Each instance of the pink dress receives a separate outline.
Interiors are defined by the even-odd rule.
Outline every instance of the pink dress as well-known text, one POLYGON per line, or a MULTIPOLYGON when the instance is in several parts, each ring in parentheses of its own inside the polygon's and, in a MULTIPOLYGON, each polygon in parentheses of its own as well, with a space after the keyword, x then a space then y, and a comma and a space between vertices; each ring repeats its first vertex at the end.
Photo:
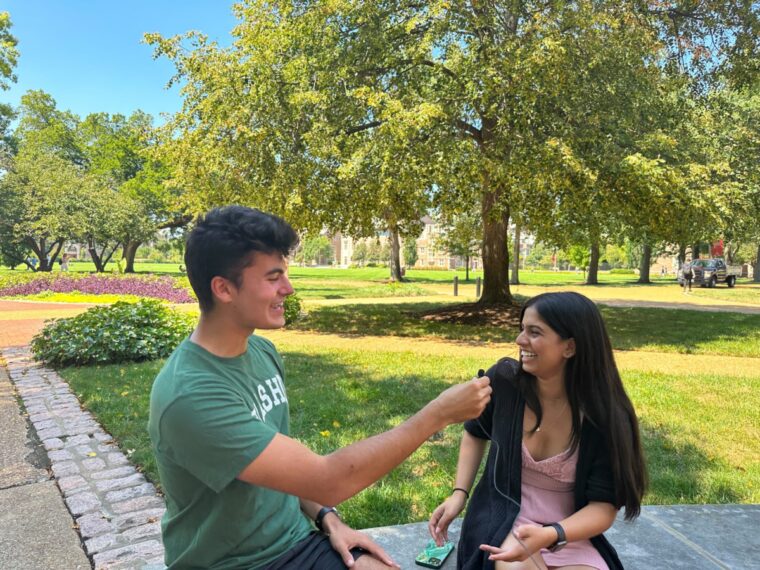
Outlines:
MULTIPOLYGON (((542 524, 560 521, 574 513, 574 488, 576 468, 578 457, 578 447, 571 455, 569 449, 559 454, 541 461, 535 461, 523 441, 522 448, 522 491, 521 510, 513 526, 525 524, 542 524)), ((608 566, 589 540, 569 542, 560 552, 553 553, 543 548, 540 553, 548 567, 575 565, 584 565, 601 570, 608 570, 608 566)))

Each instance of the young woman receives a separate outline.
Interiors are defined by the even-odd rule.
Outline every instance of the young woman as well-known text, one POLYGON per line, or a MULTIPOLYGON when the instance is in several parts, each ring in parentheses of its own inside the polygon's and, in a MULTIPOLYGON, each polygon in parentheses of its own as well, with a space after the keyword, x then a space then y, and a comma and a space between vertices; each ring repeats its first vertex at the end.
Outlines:
POLYGON ((624 507, 627 521, 638 517, 647 479, 636 414, 622 384, 602 317, 593 302, 578 293, 545 293, 528 300, 521 313, 521 331, 516 341, 520 350, 520 362, 505 357, 486 373, 494 390, 491 401, 480 418, 466 422, 452 495, 431 514, 429 532, 439 545, 448 539, 448 525, 464 508, 487 444, 491 442, 485 470, 474 492, 462 526, 457 565, 458 569, 530 570, 554 568, 581 570, 623 568, 615 551, 602 534, 613 524, 619 508, 624 507))

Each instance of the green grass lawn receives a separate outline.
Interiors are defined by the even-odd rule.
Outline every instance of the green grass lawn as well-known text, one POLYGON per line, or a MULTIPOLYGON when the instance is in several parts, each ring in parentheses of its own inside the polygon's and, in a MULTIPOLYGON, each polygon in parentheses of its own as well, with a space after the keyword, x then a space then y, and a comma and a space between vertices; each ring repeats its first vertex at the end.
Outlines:
MULTIPOLYGON (((421 319, 420 312, 451 302, 467 300, 474 292, 473 280, 464 285, 464 272, 421 270, 408 270, 409 284, 388 284, 388 268, 336 269, 291 267, 290 276, 307 309, 307 316, 289 328, 290 332, 277 343, 285 359, 294 435, 320 454, 397 425, 447 386, 491 364, 483 361, 482 348, 513 342, 518 331, 509 327, 478 327, 431 322, 421 319), (451 279, 458 275, 464 297, 451 297, 451 279), (390 349, 390 336, 404 338, 402 349, 390 349), (447 342, 440 358, 427 349, 447 342), (336 337, 341 339, 341 349, 334 347, 336 337)), ((760 503, 760 392, 757 388, 760 377, 748 363, 760 358, 760 315, 668 309, 601 307, 615 348, 649 361, 660 360, 665 373, 635 362, 623 371, 623 378, 640 415, 652 483, 647 503, 760 503), (716 362, 712 355, 742 360, 742 374, 716 362), (670 370, 667 363, 675 360, 681 363, 670 370)), ((357 527, 368 527, 424 520, 449 490, 454 476, 460 427, 450 427, 416 452, 408 462, 343 506, 347 520, 357 527)), ((61 371, 85 406, 94 413, 122 448, 156 482, 157 475, 146 431, 149 390, 161 362, 68 369, 61 371)), ((522 271, 518 300, 543 291, 571 288, 597 299, 688 301, 672 279, 655 279, 653 286, 634 285, 635 276, 600 273, 600 287, 584 287, 581 273, 522 271)), ((760 304, 760 285, 741 282, 736 288, 694 289, 691 299, 701 302, 760 304)), ((174 264, 137 264, 138 271, 184 276, 174 264)), ((69 294, 47 300, 106 301, 69 294)), ((92 271, 91 264, 74 264, 72 271, 92 271)))
MULTIPOLYGON (((615 348, 659 354, 665 364, 672 353, 689 353, 689 368, 675 367, 671 373, 644 371, 634 367, 623 370, 623 378, 640 416, 652 483, 646 501, 653 504, 760 502, 760 391, 756 390, 760 376, 743 377, 701 364, 699 354, 719 354, 760 358, 760 316, 675 310, 603 308, 615 348)), ((513 342, 516 330, 448 325, 421 321, 415 313, 432 305, 408 301, 403 303, 315 305, 308 316, 277 342, 285 361, 293 435, 321 454, 395 426, 448 386, 471 376, 475 370, 489 366, 475 348, 494 342, 513 342), (437 338, 455 342, 442 358, 421 351, 420 344, 393 350, 383 338, 388 335, 415 337, 434 344, 437 338), (327 335, 340 335, 350 345, 335 348, 327 335), (307 336, 324 342, 305 342, 307 336)), ((417 451, 408 462, 343 506, 348 522, 360 528, 424 520, 449 491, 453 479, 461 427, 454 425, 417 451)), ((158 479, 146 430, 149 390, 161 362, 65 369, 60 372, 84 404, 154 481, 158 479)))
MULTIPOLYGON (((623 372, 624 381, 640 416, 652 484, 645 502, 657 504, 686 503, 757 503, 760 499, 760 439, 757 432, 760 422, 760 395, 755 387, 757 380, 721 376, 719 371, 707 371, 703 374, 623 372)), ((318 453, 328 452, 398 424, 449 385, 463 380, 485 364, 463 350, 443 359, 421 358, 416 352, 385 352, 379 345, 383 339, 357 339, 355 350, 332 350, 328 348, 300 346, 297 340, 280 346, 285 362, 293 435, 318 453)), ((425 520, 433 508, 448 494, 454 477, 461 426, 452 426, 421 448, 404 464, 375 485, 345 503, 341 509, 349 523, 361 528, 425 520)), ((94 412, 121 445, 155 482, 158 478, 146 431, 149 390, 161 362, 135 365, 66 369, 61 372, 86 407, 94 412)))

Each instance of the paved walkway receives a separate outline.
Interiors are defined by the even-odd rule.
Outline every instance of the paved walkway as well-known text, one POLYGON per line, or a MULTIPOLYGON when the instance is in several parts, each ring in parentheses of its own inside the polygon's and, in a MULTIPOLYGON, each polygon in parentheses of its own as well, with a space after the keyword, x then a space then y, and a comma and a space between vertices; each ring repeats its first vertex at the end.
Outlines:
MULTIPOLYGON (((16 430, 15 445, 31 446, 39 452, 41 446, 51 471, 36 472, 28 460, 17 457, 5 470, 20 474, 11 480, 19 484, 9 490, 0 492, 0 510, 4 513, 0 528, 1 568, 88 568, 103 569, 142 568, 148 565, 162 567, 163 549, 160 537, 160 520, 165 506, 155 489, 129 461, 112 439, 80 404, 65 382, 55 372, 35 364, 26 349, 8 348, 1 351, 7 367, 4 372, 13 383, 25 409, 32 433, 27 436, 27 429, 16 430), (56 530, 46 537, 34 524, 19 534, 18 529, 28 522, 28 509, 36 510, 28 500, 19 501, 18 487, 30 479, 44 481, 50 492, 45 500, 38 496, 39 508, 35 516, 43 529, 51 522, 56 530), (57 546, 61 543, 69 545, 70 558, 63 560, 57 546), (40 552, 51 558, 49 563, 38 562, 40 552)), ((6 421, 24 422, 17 405, 3 407, 0 412, 6 421)))
POLYGON ((727 312, 747 314, 760 314, 760 306, 736 305, 723 304, 721 305, 701 305, 685 302, 680 303, 668 302, 624 300, 596 300, 595 303, 613 307, 638 307, 668 309, 679 309, 706 312, 727 312))

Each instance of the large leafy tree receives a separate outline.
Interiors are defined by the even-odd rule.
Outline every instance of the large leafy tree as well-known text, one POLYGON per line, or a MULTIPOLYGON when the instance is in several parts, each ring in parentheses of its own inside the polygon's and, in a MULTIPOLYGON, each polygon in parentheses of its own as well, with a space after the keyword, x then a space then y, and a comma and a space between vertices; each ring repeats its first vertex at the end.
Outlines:
POLYGON ((738 248, 742 244, 755 244, 756 250, 752 255, 755 261, 754 280, 760 283, 760 187, 760 96, 755 86, 716 93, 711 99, 713 118, 710 131, 714 152, 722 157, 729 181, 728 185, 732 191, 721 203, 721 222, 722 236, 728 240, 733 248, 738 248))
MULTIPOLYGON (((463 200, 478 205, 483 223, 484 304, 511 301, 507 274, 507 228, 511 214, 522 214, 534 198, 526 192, 537 179, 551 176, 556 164, 550 142, 574 149, 593 166, 593 145, 573 145, 580 129, 604 131, 595 121, 605 112, 634 116, 638 108, 626 109, 629 79, 653 69, 683 73, 683 60, 696 62, 688 71, 705 78, 707 65, 700 50, 716 37, 720 67, 741 76, 748 72, 746 52, 753 50, 755 8, 745 2, 734 12, 726 2, 691 2, 521 1, 477 3, 443 0, 422 3, 405 0, 314 0, 306 2, 247 0, 236 7, 240 21, 232 48, 222 50, 198 34, 175 38, 147 37, 159 54, 172 59, 184 84, 185 106, 171 126, 172 156, 183 184, 192 187, 196 210, 221 202, 240 201, 278 212, 304 227, 334 221, 343 229, 364 228, 368 212, 391 223, 401 210, 395 200, 378 201, 383 185, 373 175, 397 176, 396 192, 430 191, 441 208, 463 200), (383 148, 395 158, 394 169, 381 168, 383 148), (340 175, 347 169, 363 173, 359 179, 340 175), (659 38, 663 54, 653 48, 659 38)), ((598 188, 583 184, 578 192, 611 192, 611 182, 597 175, 598 188)), ((590 227, 588 241, 598 240, 605 229, 590 227)))
MULTIPOLYGON (((583 50, 591 37, 600 46, 620 44, 617 35, 630 34, 637 21, 613 2, 522 2, 474 4, 467 2, 354 1, 293 3, 250 0, 237 7, 242 21, 235 32, 237 40, 232 49, 222 50, 195 35, 184 38, 196 41, 192 51, 182 52, 182 38, 149 37, 161 53, 173 59, 185 85, 185 108, 173 124, 181 133, 178 153, 192 173, 203 172, 208 183, 200 190, 213 201, 240 199, 298 218, 304 211, 320 223, 329 216, 354 218, 350 212, 377 208, 372 178, 366 178, 368 190, 344 194, 335 172, 357 153, 342 154, 341 142, 354 148, 363 146, 351 140, 392 125, 411 143, 393 153, 397 163, 417 169, 436 165, 441 157, 446 176, 430 188, 457 195, 465 187, 479 205, 483 225, 484 303, 509 301, 507 233, 509 218, 520 188, 536 175, 533 158, 550 134, 567 122, 565 98, 580 100, 587 83, 574 80, 583 75, 583 50), (354 207, 343 215, 345 202, 354 207)), ((367 137, 374 147, 393 148, 397 138, 367 137)), ((449 195, 439 201, 452 202, 449 195)))
POLYGON ((154 235, 158 229, 180 227, 190 220, 176 209, 176 188, 166 184, 169 177, 169 170, 151 154, 155 145, 151 116, 138 110, 129 117, 104 113, 90 114, 82 123, 80 129, 80 143, 87 160, 87 171, 98 179, 109 192, 93 198, 91 208, 101 213, 92 217, 91 231, 87 234, 88 248, 99 272, 105 267, 104 255, 109 259, 118 247, 123 246, 127 272, 134 272, 134 256, 140 244, 154 235))
POLYGON ((0 226, 5 256, 17 262, 32 255, 38 258, 37 270, 50 271, 65 241, 74 239, 79 236, 87 221, 85 216, 78 215, 81 204, 87 199, 83 187, 87 182, 83 172, 84 159, 76 141, 79 119, 74 114, 59 111, 52 97, 41 91, 30 91, 22 97, 19 112, 19 123, 14 134, 17 152, 12 156, 6 156, 4 168, 8 171, 2 182, 4 191, 3 205, 4 213, 0 226))
MULTIPOLYGON (((26 260, 28 252, 24 246, 13 239, 11 223, 13 209, 15 198, 8 193, 2 193, 0 197, 0 257, 3 263, 14 266, 26 260)), ((16 77, 13 72, 18 59, 17 40, 10 32, 11 22, 8 12, 0 12, 0 90, 7 90, 10 82, 15 81, 16 77)), ((15 116, 12 106, 0 102, 0 173, 6 172, 10 169, 12 155, 16 152, 15 141, 10 130, 11 123, 15 116)))
POLYGON ((23 147, 15 158, 12 168, 2 180, 3 208, 8 217, 3 216, 0 231, 19 250, 31 251, 39 260, 38 271, 50 271, 65 242, 76 238, 88 221, 81 206, 86 200, 87 181, 81 171, 67 161, 43 148, 35 147, 23 147))

